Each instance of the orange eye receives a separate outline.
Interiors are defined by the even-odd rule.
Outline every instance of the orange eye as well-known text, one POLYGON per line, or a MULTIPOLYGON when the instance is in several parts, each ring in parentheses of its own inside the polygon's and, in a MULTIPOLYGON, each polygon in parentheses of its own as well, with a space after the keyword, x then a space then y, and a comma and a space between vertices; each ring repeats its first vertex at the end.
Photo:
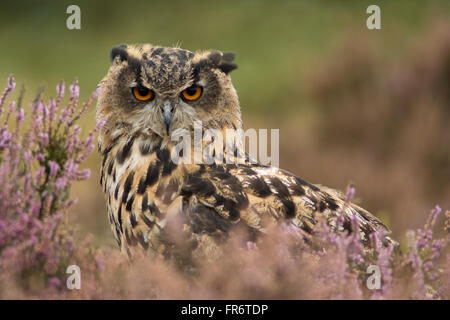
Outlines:
POLYGON ((203 90, 202 87, 198 86, 192 86, 182 91, 181 95, 184 100, 190 101, 194 101, 200 98, 201 95, 203 90))
POLYGON ((152 90, 149 89, 141 86, 137 87, 132 88, 132 92, 135 98, 140 101, 148 101, 153 98, 154 95, 152 90))

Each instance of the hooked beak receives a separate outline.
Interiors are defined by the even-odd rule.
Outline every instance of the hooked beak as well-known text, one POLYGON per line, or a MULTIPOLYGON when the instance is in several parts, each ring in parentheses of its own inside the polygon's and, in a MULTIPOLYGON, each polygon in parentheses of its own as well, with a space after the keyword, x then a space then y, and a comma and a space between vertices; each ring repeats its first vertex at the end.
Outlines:
POLYGON ((166 100, 166 101, 163 102, 162 107, 163 118, 166 129, 167 134, 169 134, 169 129, 172 122, 173 116, 173 106, 171 102, 166 100))

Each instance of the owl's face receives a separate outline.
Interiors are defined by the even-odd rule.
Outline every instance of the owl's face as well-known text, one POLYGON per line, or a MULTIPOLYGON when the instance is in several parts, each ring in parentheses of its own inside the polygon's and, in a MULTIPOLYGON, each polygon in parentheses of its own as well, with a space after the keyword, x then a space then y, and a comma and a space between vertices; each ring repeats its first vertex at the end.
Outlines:
POLYGON ((194 53, 183 49, 159 47, 148 45, 142 45, 132 46, 122 45, 112 49, 111 53, 112 65, 102 83, 103 89, 99 99, 97 110, 97 120, 108 118, 108 123, 103 131, 111 133, 119 126, 126 126, 132 131, 140 131, 150 134, 156 134, 161 137, 169 137, 176 129, 183 129, 192 130, 195 121, 202 121, 202 125, 208 129, 241 128, 241 116, 238 98, 228 73, 237 67, 231 63, 234 58, 233 54, 215 51, 202 53, 194 53))

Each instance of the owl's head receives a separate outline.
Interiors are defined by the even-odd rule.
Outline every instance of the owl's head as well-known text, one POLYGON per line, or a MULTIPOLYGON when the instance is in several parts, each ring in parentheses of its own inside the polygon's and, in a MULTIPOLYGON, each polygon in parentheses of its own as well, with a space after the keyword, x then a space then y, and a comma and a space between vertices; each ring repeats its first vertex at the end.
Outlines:
POLYGON ((168 136, 177 129, 186 129, 191 131, 194 125, 194 121, 202 121, 203 126, 207 128, 218 129, 230 128, 237 129, 242 127, 240 110, 238 98, 228 73, 238 67, 232 63, 235 54, 214 51, 194 53, 183 49, 160 47, 146 44, 144 45, 122 45, 112 48, 110 56, 112 64, 106 76, 102 81, 103 89, 98 101, 97 114, 97 120, 108 118, 108 123, 102 132, 112 132, 119 126, 126 127, 132 131, 140 131, 151 134, 156 134, 162 137, 168 136))

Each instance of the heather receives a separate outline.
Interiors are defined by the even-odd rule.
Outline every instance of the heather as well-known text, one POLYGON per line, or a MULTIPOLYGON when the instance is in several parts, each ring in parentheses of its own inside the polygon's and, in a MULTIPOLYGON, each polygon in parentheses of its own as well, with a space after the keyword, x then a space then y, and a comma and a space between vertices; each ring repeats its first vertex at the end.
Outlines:
POLYGON ((39 94, 27 108, 22 106, 23 91, 16 100, 6 101, 17 85, 12 75, 7 81, 7 86, 0 100, 0 182, 0 265, 2 271, 0 277, 0 295, 4 297, 19 297, 23 295, 41 297, 46 295, 40 288, 60 288, 66 266, 79 255, 83 255, 86 259, 91 255, 91 248, 87 247, 87 242, 74 243, 73 230, 67 223, 67 211, 77 200, 70 196, 70 189, 73 182, 89 179, 90 169, 81 169, 81 164, 94 149, 93 140, 97 128, 91 131, 83 140, 80 136, 81 129, 77 124, 78 119, 97 97, 100 90, 96 90, 88 101, 78 108, 78 103, 80 88, 76 82, 69 87, 70 97, 63 107, 63 100, 65 93, 65 86, 62 82, 57 85, 56 97, 44 102, 39 94))
MULTIPOLYGON (((343 230, 341 218, 331 222, 338 228, 331 228, 326 221, 319 221, 312 235, 306 234, 287 224, 270 227, 267 234, 256 243, 246 240, 245 233, 238 229, 231 234, 229 240, 220 245, 214 253, 194 257, 187 263, 178 257, 168 259, 137 254, 130 262, 114 248, 98 248, 93 242, 78 235, 75 226, 69 222, 71 209, 77 203, 70 193, 71 185, 84 183, 90 173, 88 169, 82 169, 83 163, 94 148, 94 137, 103 122, 84 136, 77 122, 94 103, 101 88, 96 89, 86 102, 79 105, 80 86, 76 82, 69 86, 68 97, 63 83, 57 84, 55 97, 44 103, 40 93, 27 108, 21 105, 22 93, 14 100, 15 78, 10 77, 0 101, 0 175, 1 179, 0 204, 0 297, 4 298, 99 299, 108 298, 187 299, 212 299, 233 298, 250 299, 449 299, 449 256, 446 250, 449 239, 450 212, 443 213, 439 206, 434 207, 422 228, 407 233, 407 248, 383 244, 384 234, 371 234, 369 245, 363 243, 355 222, 351 234, 343 230), (66 268, 74 263, 81 269, 81 290, 69 290, 66 286, 66 268), (366 272, 370 266, 378 266, 381 275, 380 288, 370 288, 366 283, 371 273, 366 272), (435 229, 447 229, 436 236, 435 229)), ((189 248, 184 248, 180 223, 174 223, 170 230, 174 241, 185 254, 189 248)), ((355 190, 352 186, 347 189, 347 202, 354 200, 355 190)))

